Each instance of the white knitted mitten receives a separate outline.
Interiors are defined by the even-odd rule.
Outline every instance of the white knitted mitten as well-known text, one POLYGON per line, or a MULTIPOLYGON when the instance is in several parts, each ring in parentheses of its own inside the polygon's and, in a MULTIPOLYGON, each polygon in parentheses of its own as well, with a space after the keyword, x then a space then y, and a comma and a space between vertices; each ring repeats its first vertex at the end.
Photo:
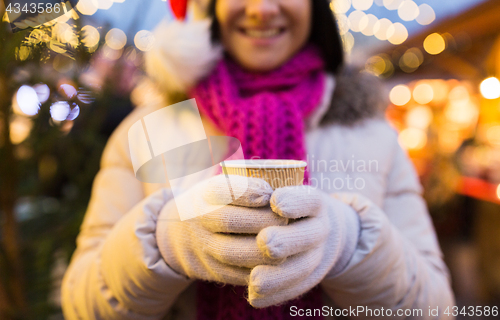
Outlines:
POLYGON ((279 188, 271 195, 271 209, 282 217, 291 219, 287 226, 272 226, 264 229, 257 235, 257 244, 266 257, 277 259, 287 259, 280 265, 259 265, 252 270, 249 283, 249 303, 257 309, 279 304, 302 295, 321 282, 326 275, 333 275, 341 271, 348 263, 354 252, 359 235, 359 219, 356 213, 352 208, 340 201, 328 195, 309 186, 279 188))
POLYGON ((274 265, 284 260, 280 258, 276 259, 263 254, 257 246, 256 235, 266 227, 284 225, 288 224, 288 219, 275 214, 268 205, 273 190, 266 181, 260 179, 232 176, 231 183, 233 194, 243 194, 230 205, 222 206, 219 205, 231 202, 233 196, 228 192, 226 176, 219 175, 196 185, 174 200, 169 201, 159 214, 156 233, 158 247, 165 261, 173 270, 190 278, 221 282, 236 285, 247 285, 251 269, 257 265, 266 264, 274 265), (175 202, 183 202, 191 205, 190 210, 194 210, 197 217, 189 220, 180 221, 175 202), (201 215, 196 212, 209 213, 201 215))

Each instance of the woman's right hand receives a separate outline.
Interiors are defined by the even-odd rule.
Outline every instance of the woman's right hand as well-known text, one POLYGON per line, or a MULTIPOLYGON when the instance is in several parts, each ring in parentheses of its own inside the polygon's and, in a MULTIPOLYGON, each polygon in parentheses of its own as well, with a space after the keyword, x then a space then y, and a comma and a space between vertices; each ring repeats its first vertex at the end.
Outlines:
POLYGON ((233 191, 241 191, 242 195, 228 205, 224 205, 231 196, 228 192, 227 179, 224 175, 219 175, 196 185, 175 199, 168 202, 159 214, 157 225, 156 236, 159 249, 166 263, 175 271, 193 279, 200 279, 237 285, 248 285, 251 270, 254 266, 265 264, 270 265, 282 263, 283 259, 274 259, 264 255, 257 246, 256 236, 260 230, 270 226, 286 225, 289 220, 274 213, 271 209, 269 203, 273 189, 262 179, 231 176, 231 187, 233 191), (180 220, 176 205, 177 201, 186 201, 190 203, 196 217, 185 221, 180 220))

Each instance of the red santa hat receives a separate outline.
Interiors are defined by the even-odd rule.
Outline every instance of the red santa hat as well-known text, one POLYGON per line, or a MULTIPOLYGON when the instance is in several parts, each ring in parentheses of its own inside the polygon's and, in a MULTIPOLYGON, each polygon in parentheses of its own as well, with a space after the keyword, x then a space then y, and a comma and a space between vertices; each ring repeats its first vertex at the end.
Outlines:
POLYGON ((155 82, 163 92, 186 92, 210 72, 222 55, 222 46, 212 44, 210 34, 211 19, 203 18, 196 14, 191 14, 186 18, 188 10, 202 12, 204 1, 189 1, 189 7, 187 0, 170 0, 170 6, 177 20, 171 21, 164 20, 154 29, 155 42, 151 50, 146 53, 145 58, 146 71, 151 79, 155 82))
POLYGON ((184 20, 186 16, 187 10, 187 6, 188 0, 170 0, 170 6, 173 13, 177 20, 184 20))

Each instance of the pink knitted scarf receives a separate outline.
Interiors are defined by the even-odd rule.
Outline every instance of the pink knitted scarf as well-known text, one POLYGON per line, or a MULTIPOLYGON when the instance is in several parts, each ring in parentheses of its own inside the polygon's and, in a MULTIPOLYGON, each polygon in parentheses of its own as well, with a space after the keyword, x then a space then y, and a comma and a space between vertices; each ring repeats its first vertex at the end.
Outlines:
MULTIPOLYGON (((190 93, 196 100, 201 113, 212 121, 225 135, 239 138, 246 158, 279 159, 305 159, 306 154, 304 139, 304 119, 319 105, 324 89, 324 63, 317 48, 309 45, 278 69, 265 73, 249 73, 228 58, 222 59, 208 77, 202 81, 190 93)), ((318 286, 302 297, 283 305, 260 309, 255 309, 249 305, 245 298, 245 287, 227 285, 223 286, 212 283, 198 281, 198 320, 277 320, 292 319, 289 308, 293 305, 299 308, 321 308, 321 293, 318 286)), ((321 317, 312 317, 309 319, 321 319, 321 317)))

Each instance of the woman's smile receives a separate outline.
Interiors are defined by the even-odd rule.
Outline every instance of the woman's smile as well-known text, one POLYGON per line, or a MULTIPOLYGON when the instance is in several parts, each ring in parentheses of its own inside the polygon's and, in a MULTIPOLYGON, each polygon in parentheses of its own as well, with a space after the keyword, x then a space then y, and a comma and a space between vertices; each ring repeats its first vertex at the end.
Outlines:
POLYGON ((216 3, 217 20, 220 26, 221 39, 227 53, 243 67, 251 71, 260 72, 272 70, 282 65, 288 60, 306 44, 310 34, 311 24, 311 0, 261 0, 257 1, 221 0, 216 3))
POLYGON ((237 29, 241 35, 246 41, 250 41, 251 45, 258 46, 267 46, 272 45, 282 39, 286 32, 286 27, 269 27, 261 28, 257 27, 245 28, 242 27, 237 29))

